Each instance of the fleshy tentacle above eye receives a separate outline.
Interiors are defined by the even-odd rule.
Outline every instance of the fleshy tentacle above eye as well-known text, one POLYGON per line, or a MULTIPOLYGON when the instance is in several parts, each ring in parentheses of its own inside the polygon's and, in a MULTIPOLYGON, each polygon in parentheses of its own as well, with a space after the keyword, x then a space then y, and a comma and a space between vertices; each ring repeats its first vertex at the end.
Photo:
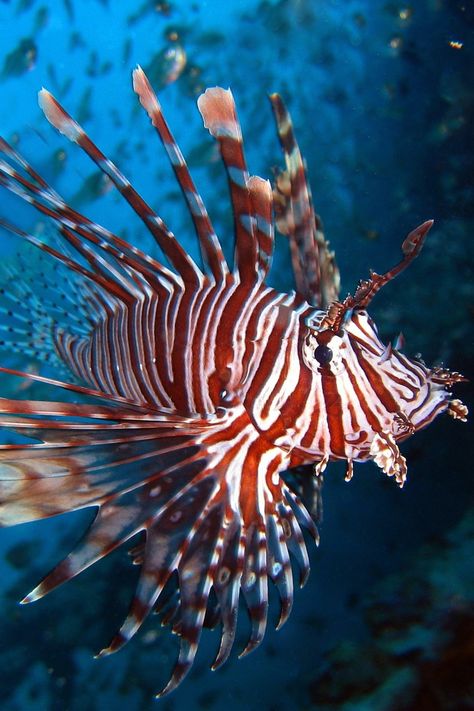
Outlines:
POLYGON ((401 247, 403 257, 400 262, 382 275, 371 270, 369 279, 360 281, 354 294, 346 297, 342 302, 336 301, 328 307, 327 314, 320 322, 320 329, 329 329, 337 333, 352 310, 365 310, 380 289, 408 267, 421 251, 426 237, 434 222, 433 220, 427 220, 410 232, 404 240, 401 247))

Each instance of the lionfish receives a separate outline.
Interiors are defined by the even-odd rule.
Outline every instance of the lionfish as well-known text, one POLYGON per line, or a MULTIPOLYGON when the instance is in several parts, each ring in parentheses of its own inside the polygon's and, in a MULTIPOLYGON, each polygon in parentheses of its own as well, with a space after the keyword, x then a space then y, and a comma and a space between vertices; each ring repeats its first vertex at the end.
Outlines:
POLYGON ((267 624, 269 581, 276 585, 280 600, 278 628, 288 619, 293 601, 292 557, 299 564, 299 584, 304 585, 310 569, 304 529, 318 542, 317 521, 322 474, 329 460, 346 460, 348 481, 355 462, 371 461, 403 487, 408 467, 398 445, 443 412, 465 421, 468 409, 450 394, 450 386, 464 379, 459 373, 407 358, 399 343, 384 346, 366 309, 377 292, 415 259, 433 222, 425 221, 403 240, 401 262, 383 274, 373 272, 345 299, 339 299, 339 272, 314 210, 305 167, 285 105, 277 93, 269 97, 286 166, 270 181, 248 174, 233 94, 219 87, 207 89, 196 102, 205 126, 217 142, 228 179, 235 231, 234 264, 229 266, 205 207, 143 70, 133 71, 133 88, 161 139, 194 224, 201 255, 201 267, 188 254, 163 221, 48 91, 39 92, 39 103, 49 122, 72 142, 77 143, 111 181, 146 226, 170 264, 166 265, 71 208, 11 146, 1 140, 0 183, 54 222, 59 246, 4 221, 0 224, 68 270, 68 281, 36 288, 34 277, 11 275, 2 291, 3 345, 50 365, 54 374, 69 373, 65 379, 2 367, 0 371, 73 393, 57 402, 0 398, 1 426, 37 443, 7 443, 0 446, 0 525, 9 526, 94 506, 96 516, 82 541, 21 602, 33 602, 139 534, 130 553, 141 569, 128 616, 102 655, 117 651, 135 634, 151 611, 160 611, 180 639, 180 652, 170 679, 159 695, 169 693, 181 682, 193 663, 203 626, 221 626, 220 644, 212 669, 228 659, 236 634, 239 600, 244 599, 251 622, 244 655, 261 643, 267 624), (288 238, 296 291, 282 294, 265 283, 272 260, 275 226, 288 238))

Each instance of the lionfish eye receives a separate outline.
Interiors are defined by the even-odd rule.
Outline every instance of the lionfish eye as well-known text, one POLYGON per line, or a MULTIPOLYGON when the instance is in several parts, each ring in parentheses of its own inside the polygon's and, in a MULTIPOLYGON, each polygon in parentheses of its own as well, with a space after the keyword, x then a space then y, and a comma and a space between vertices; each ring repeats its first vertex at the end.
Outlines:
POLYGON ((328 364, 331 360, 333 356, 333 352, 328 346, 324 345, 318 345, 314 352, 314 356, 316 360, 321 364, 319 365, 324 365, 328 364))

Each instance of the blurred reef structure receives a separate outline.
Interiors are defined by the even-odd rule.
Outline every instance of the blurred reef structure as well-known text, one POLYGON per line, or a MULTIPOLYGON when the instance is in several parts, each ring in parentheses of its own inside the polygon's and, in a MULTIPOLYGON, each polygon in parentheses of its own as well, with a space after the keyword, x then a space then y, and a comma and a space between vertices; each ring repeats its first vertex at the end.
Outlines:
POLYGON ((385 578, 369 592, 361 605, 369 635, 363 642, 345 641, 327 653, 323 667, 310 682, 310 696, 317 709, 397 711, 448 711, 467 711, 474 707, 474 681, 472 673, 474 662, 474 509, 470 509, 462 521, 447 536, 420 548, 410 565, 402 573, 385 578))

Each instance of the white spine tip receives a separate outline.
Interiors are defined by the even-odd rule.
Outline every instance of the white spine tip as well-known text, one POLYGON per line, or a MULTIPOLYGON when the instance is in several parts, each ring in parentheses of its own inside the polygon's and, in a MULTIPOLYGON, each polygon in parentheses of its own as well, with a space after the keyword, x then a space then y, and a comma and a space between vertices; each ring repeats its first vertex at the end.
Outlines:
POLYGON ((50 93, 46 88, 42 87, 40 91, 38 93, 38 103, 43 112, 46 111, 44 107, 46 102, 51 98, 51 94, 50 93))
POLYGON ((84 134, 83 130, 77 122, 72 119, 57 101, 51 93, 43 88, 38 95, 38 99, 39 105, 48 121, 62 134, 66 136, 71 141, 77 143, 84 134))
POLYGON ((104 657, 108 656, 112 653, 110 649, 111 648, 104 648, 101 650, 92 657, 95 659, 100 659, 104 657))

